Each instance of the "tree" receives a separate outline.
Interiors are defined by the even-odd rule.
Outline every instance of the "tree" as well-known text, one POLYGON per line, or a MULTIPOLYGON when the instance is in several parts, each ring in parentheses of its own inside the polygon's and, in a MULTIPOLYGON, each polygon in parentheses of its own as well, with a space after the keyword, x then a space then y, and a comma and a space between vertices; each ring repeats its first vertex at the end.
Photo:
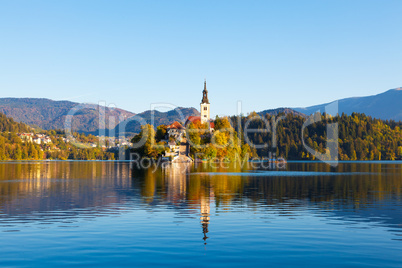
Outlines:
POLYGON ((39 150, 38 153, 38 158, 39 160, 43 160, 44 156, 44 154, 43 150, 39 150))
POLYGON ((155 131, 152 125, 148 124, 141 126, 141 132, 137 135, 131 140, 135 148, 134 147, 133 151, 139 153, 142 157, 146 157, 155 158, 158 156, 159 152, 158 150, 161 149, 156 145, 155 136, 155 131))
POLYGON ((157 127, 156 136, 156 141, 160 141, 165 138, 167 131, 167 126, 165 125, 161 125, 157 127))
POLYGON ((38 158, 38 154, 36 149, 33 143, 30 143, 28 151, 28 157, 32 159, 36 159, 38 158))
POLYGON ((0 160, 5 160, 7 159, 5 145, 4 141, 0 141, 0 160))
POLYGON ((22 154, 21 159, 27 159, 29 158, 28 149, 26 146, 23 146, 22 150, 22 154))
POLYGON ((228 129, 232 129, 232 127, 227 117, 219 118, 218 116, 215 121, 215 130, 228 129))
POLYGON ((13 157, 11 157, 15 160, 20 160, 22 159, 22 155, 21 146, 18 144, 17 144, 13 154, 13 157))
POLYGON ((252 157, 253 155, 251 153, 251 149, 249 145, 247 144, 242 144, 241 149, 241 158, 243 159, 248 156, 248 157, 252 157))

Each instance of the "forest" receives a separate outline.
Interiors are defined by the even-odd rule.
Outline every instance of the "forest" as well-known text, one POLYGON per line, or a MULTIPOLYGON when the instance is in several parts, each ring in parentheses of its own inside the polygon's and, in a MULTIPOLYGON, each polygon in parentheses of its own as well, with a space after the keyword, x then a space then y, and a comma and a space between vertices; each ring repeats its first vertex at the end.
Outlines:
MULTIPOLYGON (((319 122, 312 124, 305 128, 303 139, 308 146, 321 153, 326 153, 327 129, 327 124, 338 123, 338 145, 339 143, 338 156, 339 160, 402 160, 402 122, 382 120, 372 118, 363 114, 355 113, 348 115, 344 114, 333 117, 317 113, 314 117, 322 117, 319 122)), ((272 144, 272 139, 273 131, 269 132, 265 131, 250 133, 246 135, 254 145, 268 145, 264 148, 257 148, 257 154, 261 157, 267 157, 270 151, 276 153, 276 157, 283 157, 290 160, 315 160, 316 156, 307 152, 302 143, 302 139, 301 131, 306 118, 297 115, 286 114, 282 120, 278 120, 275 130, 276 138, 276 144, 272 144)), ((231 117, 230 120, 236 131, 241 132, 245 128, 246 124, 248 129, 260 130, 267 129, 267 123, 269 123, 272 131, 272 122, 278 119, 267 114, 262 117, 254 113, 247 116, 235 117, 231 117)), ((245 135, 241 135, 243 140, 245 135)))
MULTIPOLYGON (((63 140, 66 136, 63 130, 55 130, 41 131, 41 134, 48 136, 51 140, 51 143, 45 144, 39 144, 21 139, 18 135, 20 133, 30 133, 37 134, 32 128, 25 124, 16 122, 12 119, 0 113, 0 160, 42 160, 46 159, 55 160, 114 160, 114 153, 110 152, 98 147, 93 148, 83 147, 79 148, 63 140)), ((73 133, 73 136, 80 142, 96 141, 96 137, 92 135, 88 135, 73 133)))
MULTIPOLYGON (((268 114, 262 115, 252 113, 246 116, 218 117, 214 120, 215 126, 214 132, 210 135, 206 124, 192 123, 187 127, 187 137, 191 145, 191 156, 203 159, 225 159, 268 157, 274 153, 276 157, 282 157, 288 160, 315 160, 317 156, 308 152, 303 145, 301 131, 306 118, 292 114, 283 115, 282 119, 273 124, 281 115, 273 116, 268 114), (245 129, 250 131, 244 136, 245 129), (276 141, 273 143, 273 134, 276 141)), ((375 119, 364 114, 354 113, 350 115, 343 114, 333 117, 323 114, 314 114, 321 120, 306 127, 303 134, 305 144, 320 153, 326 153, 327 131, 327 124, 338 123, 338 160, 402 160, 402 122, 375 119)), ((114 159, 114 153, 98 146, 93 148, 83 147, 77 147, 64 140, 65 134, 62 130, 50 130, 41 132, 51 138, 51 144, 38 144, 24 141, 16 134, 20 133, 35 132, 32 128, 25 124, 16 122, 12 119, 0 113, 0 160, 34 160, 51 159, 108 160, 114 159)), ((144 135, 148 136, 144 146, 136 149, 141 155, 154 158, 161 156, 166 149, 166 144, 161 141, 166 133, 166 125, 158 126, 156 131, 152 125, 144 125, 140 133, 134 137, 133 142, 138 141, 144 135)), ((73 133, 74 137, 81 143, 96 142, 96 136, 73 133)))
MULTIPOLYGON (((317 154, 308 152, 303 145, 302 138, 302 132, 303 124, 307 121, 305 117, 293 114, 280 114, 276 116, 267 114, 259 115, 254 112, 246 116, 234 116, 215 119, 215 131, 210 135, 207 124, 191 123, 186 130, 186 135, 191 145, 191 156, 202 159, 227 159, 232 160, 245 157, 254 158, 282 157, 287 160, 317 160, 317 154), (245 129, 249 130, 245 136, 245 129)), ((344 114, 333 116, 318 113, 314 115, 316 123, 310 124, 304 129, 303 136, 304 143, 318 153, 328 154, 327 143, 327 125, 337 123, 338 127, 338 153, 337 160, 402 160, 402 122, 391 121, 375 119, 363 114, 355 113, 348 115, 344 114)), ((147 125, 133 141, 138 141, 144 135, 150 134, 144 147, 137 149, 143 156, 156 158, 164 153, 164 144, 159 140, 166 134, 166 126, 158 126, 157 131, 151 125, 147 125), (152 144, 159 145, 153 148, 152 144)))

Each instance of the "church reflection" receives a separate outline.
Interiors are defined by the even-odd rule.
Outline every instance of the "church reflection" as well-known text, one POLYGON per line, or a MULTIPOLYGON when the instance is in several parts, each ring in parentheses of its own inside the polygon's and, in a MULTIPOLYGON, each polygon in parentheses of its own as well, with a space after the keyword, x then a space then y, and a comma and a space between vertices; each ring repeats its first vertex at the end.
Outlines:
POLYGON ((206 241, 209 237, 207 236, 210 218, 210 202, 209 197, 207 198, 202 197, 200 201, 200 213, 201 217, 200 217, 202 228, 203 233, 204 237, 203 238, 205 246, 207 244, 206 241))
MULTIPOLYGON (((78 217, 87 215, 100 216, 140 207, 149 210, 157 210, 163 207, 175 212, 179 216, 191 218, 196 216, 200 229, 200 234, 205 243, 213 239, 213 222, 218 212, 229 212, 237 209, 258 210, 268 214, 275 213, 282 217, 288 217, 293 213, 312 208, 329 216, 354 219, 359 217, 363 219, 396 229, 401 229, 402 214, 394 211, 400 211, 402 202, 402 167, 397 164, 382 165, 378 164, 341 164, 336 171, 341 172, 356 172, 356 175, 340 176, 310 176, 306 177, 284 176, 255 177, 241 169, 233 167, 226 169, 218 167, 214 168, 187 164, 173 164, 158 168, 131 170, 128 163, 98 162, 78 162, 32 163, 0 164, 0 220, 12 217, 25 217, 31 220, 33 214, 40 213, 41 217, 34 220, 58 219, 51 212, 62 211, 66 217, 78 217)), ((317 163, 289 163, 289 171, 310 171, 329 172, 334 171, 330 167, 317 163)))
MULTIPOLYGON (((278 216, 290 217, 301 209, 312 206, 326 212, 329 216, 354 219, 360 217, 370 221, 376 221, 381 218, 381 223, 394 228, 401 228, 402 215, 392 213, 388 208, 393 205, 401 203, 402 199, 402 172, 383 178, 381 165, 359 165, 341 164, 336 171, 341 172, 356 172, 356 175, 343 176, 273 177, 263 177, 243 176, 235 175, 243 171, 238 168, 223 168, 207 169, 201 166, 175 164, 164 166, 162 174, 148 174, 148 179, 152 177, 154 182, 146 181, 152 185, 153 201, 157 200, 157 204, 166 204, 180 211, 188 209, 198 209, 204 242, 209 238, 209 228, 211 221, 211 204, 214 204, 214 208, 229 211, 238 206, 265 210, 269 213, 279 211, 278 216), (213 176, 214 171, 220 176, 213 176), (366 175, 358 175, 362 172, 366 175), (385 210, 381 209, 389 207, 385 210)), ((298 171, 313 170, 319 172, 330 172, 334 171, 331 167, 317 163, 299 163, 289 168, 298 171)), ((386 165, 387 169, 400 170, 400 165, 386 165)), ((139 176, 137 183, 142 180, 139 176)), ((147 187, 145 184, 138 187, 147 187)))
MULTIPOLYGON (((185 200, 187 197, 187 183, 190 179, 192 164, 190 163, 170 163, 163 166, 163 175, 167 182, 167 199, 173 203, 177 203, 178 200, 185 200)), ((199 202, 200 218, 202 229, 204 244, 207 245, 206 241, 208 238, 207 234, 210 221, 210 216, 211 192, 209 188, 203 187, 199 187, 200 192, 189 196, 196 197, 196 200, 192 200, 193 206, 198 200, 199 202)))

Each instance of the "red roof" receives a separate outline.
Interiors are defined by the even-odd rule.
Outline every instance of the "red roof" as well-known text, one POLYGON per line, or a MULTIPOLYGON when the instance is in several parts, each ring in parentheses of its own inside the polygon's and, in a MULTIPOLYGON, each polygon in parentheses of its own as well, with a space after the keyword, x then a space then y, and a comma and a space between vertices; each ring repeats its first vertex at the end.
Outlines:
MULTIPOLYGON (((187 126, 191 121, 193 123, 201 121, 201 117, 199 116, 189 116, 187 120, 185 125, 187 126)), ((210 128, 214 128, 214 122, 210 122, 210 128)))
POLYGON ((167 129, 184 129, 184 127, 178 122, 176 121, 170 125, 167 126, 167 129))
POLYGON ((201 117, 199 116, 189 116, 186 122, 186 126, 189 122, 194 122, 201 121, 201 117))

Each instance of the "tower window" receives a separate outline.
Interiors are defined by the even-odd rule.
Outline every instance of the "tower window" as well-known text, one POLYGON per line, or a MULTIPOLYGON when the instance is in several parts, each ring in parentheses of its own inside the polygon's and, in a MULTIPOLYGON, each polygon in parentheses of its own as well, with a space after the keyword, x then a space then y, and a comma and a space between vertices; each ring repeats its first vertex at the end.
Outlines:
POLYGON ((204 107, 204 110, 207 110, 207 107, 204 107))

